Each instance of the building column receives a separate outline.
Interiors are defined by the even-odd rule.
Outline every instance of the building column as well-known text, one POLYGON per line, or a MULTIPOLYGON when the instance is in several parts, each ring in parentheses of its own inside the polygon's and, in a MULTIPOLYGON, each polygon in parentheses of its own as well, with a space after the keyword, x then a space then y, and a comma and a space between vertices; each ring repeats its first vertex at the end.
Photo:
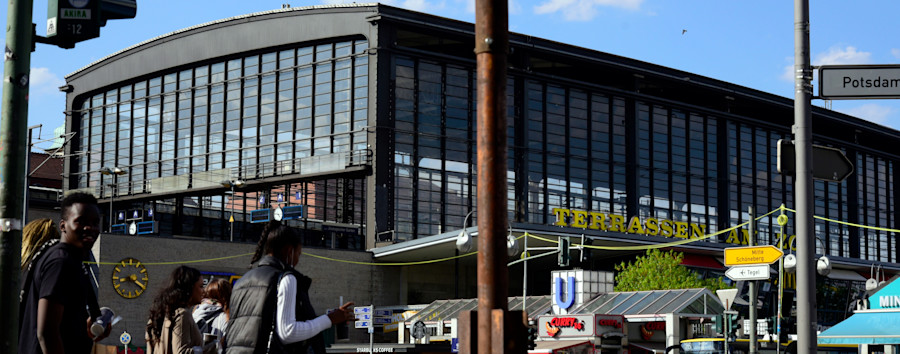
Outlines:
MULTIPOLYGON (((666 348, 673 347, 673 346, 678 347, 680 344, 681 336, 680 315, 669 313, 665 314, 666 332, 666 338, 665 340, 666 348)), ((680 353, 679 349, 675 349, 669 353, 677 354, 680 353)))

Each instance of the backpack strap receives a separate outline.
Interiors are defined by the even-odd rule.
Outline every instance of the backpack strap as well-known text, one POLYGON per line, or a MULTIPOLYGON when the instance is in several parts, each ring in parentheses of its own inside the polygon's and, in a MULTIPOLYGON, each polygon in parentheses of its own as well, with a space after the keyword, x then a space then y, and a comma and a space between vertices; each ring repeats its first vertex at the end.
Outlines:
POLYGON ((275 297, 273 302, 274 306, 272 318, 273 318, 272 325, 270 331, 266 348, 266 353, 270 353, 273 338, 277 324, 277 297, 278 289, 282 280, 289 272, 284 270, 279 276, 277 281, 275 285, 275 294, 274 292, 275 297))

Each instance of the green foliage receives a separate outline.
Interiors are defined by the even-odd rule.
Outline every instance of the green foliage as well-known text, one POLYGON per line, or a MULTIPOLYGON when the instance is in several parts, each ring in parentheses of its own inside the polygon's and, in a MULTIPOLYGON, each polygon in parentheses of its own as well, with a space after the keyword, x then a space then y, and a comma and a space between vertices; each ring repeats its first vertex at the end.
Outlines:
POLYGON ((644 256, 637 257, 634 262, 623 262, 614 266, 617 273, 615 291, 638 291, 696 288, 706 287, 715 294, 715 290, 731 288, 720 278, 710 279, 701 279, 698 274, 681 265, 684 257, 683 253, 672 250, 663 252, 657 249, 649 249, 644 256))

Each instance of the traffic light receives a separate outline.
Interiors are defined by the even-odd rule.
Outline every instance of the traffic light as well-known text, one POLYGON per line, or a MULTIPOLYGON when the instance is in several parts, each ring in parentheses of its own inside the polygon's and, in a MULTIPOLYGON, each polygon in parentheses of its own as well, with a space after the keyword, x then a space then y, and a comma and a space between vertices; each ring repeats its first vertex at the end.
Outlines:
POLYGON ((566 237, 560 237, 558 245, 558 265, 561 267, 565 267, 569 266, 570 259, 569 246, 569 239, 566 237))
POLYGON ((528 350, 534 350, 536 347, 536 341, 538 337, 538 335, 537 328, 531 325, 529 325, 527 329, 527 346, 528 350))
POLYGON ((789 317, 783 317, 781 321, 781 329, 779 335, 780 341, 784 343, 789 341, 789 334, 796 334, 796 330, 795 326, 794 319, 789 317))
POLYGON ((726 317, 726 328, 727 332, 726 339, 731 338, 736 334, 740 326, 739 317, 738 319, 739 314, 736 312, 726 312, 724 316, 726 317))
POLYGON ((63 48, 73 48, 77 42, 97 38, 100 34, 100 27, 106 26, 106 21, 110 19, 127 19, 134 18, 136 14, 136 0, 48 0, 47 28, 46 35, 48 42, 63 48))
POLYGON ((717 316, 713 318, 714 325, 714 329, 716 334, 723 334, 725 330, 724 317, 723 315, 717 315, 717 316))

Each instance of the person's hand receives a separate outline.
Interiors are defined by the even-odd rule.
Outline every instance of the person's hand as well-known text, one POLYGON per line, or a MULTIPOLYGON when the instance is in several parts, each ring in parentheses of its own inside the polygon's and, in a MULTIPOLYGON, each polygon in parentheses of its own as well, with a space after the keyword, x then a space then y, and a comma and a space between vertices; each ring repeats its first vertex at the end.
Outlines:
POLYGON ((215 354, 218 352, 217 343, 218 345, 218 340, 213 340, 203 345, 202 349, 202 353, 205 354, 215 354))
POLYGON ((351 308, 354 303, 349 301, 339 308, 333 311, 328 314, 329 320, 330 318, 333 324, 338 324, 343 323, 354 317, 353 316, 353 311, 351 308))
POLYGON ((90 338, 91 338, 93 342, 98 342, 106 338, 110 335, 112 326, 112 324, 107 324, 105 331, 99 336, 94 336, 91 330, 92 323, 91 318, 88 318, 86 324, 87 322, 87 333, 89 337, 90 338))

